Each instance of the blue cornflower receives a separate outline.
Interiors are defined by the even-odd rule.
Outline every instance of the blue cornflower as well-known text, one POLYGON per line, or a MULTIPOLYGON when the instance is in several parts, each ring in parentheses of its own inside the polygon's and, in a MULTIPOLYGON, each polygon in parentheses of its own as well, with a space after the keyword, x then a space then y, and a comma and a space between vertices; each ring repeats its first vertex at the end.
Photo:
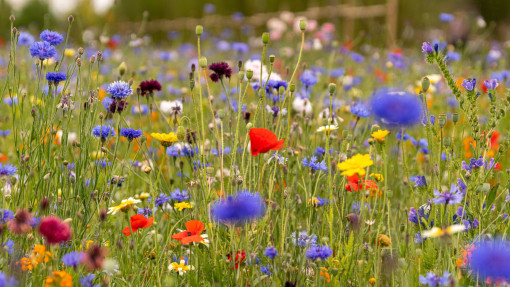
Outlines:
POLYGON ((41 60, 48 59, 53 57, 57 54, 55 47, 50 44, 50 43, 43 41, 39 41, 37 42, 33 42, 29 49, 32 58, 33 57, 37 57, 41 60))
POLYGON ((469 91, 473 91, 475 89, 476 85, 476 78, 472 78, 474 79, 465 79, 462 83, 461 85, 467 90, 469 91))
POLYGON ((318 81, 318 80, 312 72, 308 70, 307 70, 301 75, 300 79, 303 85, 307 86, 307 87, 315 85, 318 81))
POLYGON ((152 209, 150 207, 146 207, 144 208, 140 208, 137 210, 137 214, 141 214, 146 217, 148 218, 149 217, 153 214, 152 209))
POLYGON ((21 32, 18 38, 18 44, 22 46, 27 46, 31 45, 34 41, 34 38, 30 33, 26 32, 21 32))
POLYGON ((271 258, 269 259, 274 259, 278 254, 278 252, 275 247, 271 246, 270 246, 265 249, 264 254, 265 256, 271 258))
MULTIPOLYGON (((355 213, 360 214, 362 209, 362 205, 361 202, 357 201, 355 201, 351 206, 351 208, 355 213)), ((367 211, 370 210, 370 204, 366 203, 363 205, 367 211)))
POLYGON ((271 273, 270 268, 272 266, 268 265, 261 265, 260 268, 261 272, 269 276, 272 275, 272 271, 271 273))
POLYGON ((163 193, 159 193, 161 194, 155 199, 155 205, 157 206, 161 206, 169 200, 171 199, 171 197, 163 193))
POLYGON ((440 21, 445 22, 450 22, 454 20, 454 16, 452 14, 444 13, 440 13, 439 16, 440 21))
POLYGON ((345 73, 345 69, 343 68, 338 68, 336 69, 332 69, 330 72, 330 76, 335 78, 343 76, 345 73))
POLYGON ((427 240, 427 238, 422 236, 421 232, 417 232, 414 237, 414 242, 418 244, 422 244, 421 243, 427 240))
POLYGON ((356 104, 350 107, 350 112, 360 118, 368 117, 371 115, 369 110, 367 106, 363 103, 361 102, 357 102, 356 104))
POLYGON ((354 62, 361 63, 364 61, 364 56, 355 52, 351 52, 350 57, 354 62))
POLYGON ((141 129, 136 130, 131 128, 121 128, 120 135, 127 138, 130 142, 131 141, 134 139, 139 138, 142 134, 142 133, 141 129))
POLYGON ((13 240, 9 238, 3 245, 3 247, 7 252, 11 256, 14 251, 14 246, 15 244, 13 240))
POLYGON ((491 79, 490 80, 486 80, 485 79, 484 84, 487 89, 495 89, 497 88, 499 84, 497 79, 491 79))
POLYGON ((258 193, 251 193, 247 191, 243 191, 233 196, 230 196, 226 199, 221 199, 215 202, 211 208, 211 216, 216 220, 226 224, 242 224, 247 222, 264 216, 265 212, 265 206, 263 200, 258 193))
POLYGON ((316 245, 318 246, 313 246, 309 248, 306 252, 306 257, 311 260, 314 260, 319 259, 324 260, 330 257, 333 253, 332 249, 330 247, 326 246, 316 245))
POLYGON ((115 100, 110 97, 104 97, 101 103, 108 113, 109 111, 110 113, 110 107, 114 102, 115 100))
POLYGON ((434 51, 433 47, 432 46, 429 42, 423 42, 422 47, 422 52, 429 54, 433 53, 434 51))
POLYGON ((4 272, 0 272, 0 286, 5 287, 12 287, 17 286, 19 282, 16 280, 14 276, 8 277, 4 272))
POLYGON ((386 126, 392 128, 404 126, 411 126, 421 121, 423 108, 421 101, 416 95, 403 91, 389 89, 385 88, 375 92, 371 99, 371 106, 372 112, 378 121, 379 121, 386 126))
POLYGON ((306 156, 302 161, 303 166, 307 167, 308 166, 309 167, 314 171, 320 170, 321 171, 327 172, 328 170, 327 163, 326 165, 325 160, 323 160, 319 163, 316 156, 312 156, 310 159, 310 161, 309 162, 306 156))
POLYGON ((0 163, 0 177, 11 176, 12 176, 17 173, 17 167, 13 165, 9 164, 5 164, 0 163))
POLYGON ((503 279, 506 281, 510 280, 510 246, 509 242, 502 239, 495 239, 493 240, 487 240, 475 243, 475 247, 471 254, 469 269, 475 273, 477 277, 484 281, 488 278, 497 279, 503 279))
POLYGON ((461 58, 461 54, 457 52, 453 51, 447 51, 445 59, 446 60, 450 62, 456 62, 460 60, 461 58))
POLYGON ((415 175, 417 176, 411 176, 410 179, 411 182, 414 182, 416 188, 417 187, 422 187, 427 186, 426 178, 425 177, 420 175, 415 175))
POLYGON ((129 83, 127 83, 123 81, 115 81, 108 86, 106 90, 107 92, 112 98, 117 99, 123 99, 127 97, 133 93, 133 91, 130 86, 129 83))
MULTIPOLYGON (((230 154, 230 147, 226 146, 228 147, 224 147, 222 152, 221 152, 223 155, 227 155, 230 154)), ((211 152, 212 154, 216 156, 220 156, 220 152, 217 150, 219 149, 213 148, 212 147, 211 152)))
POLYGON ((325 154, 326 150, 325 149, 321 147, 317 147, 314 153, 315 155, 319 157, 325 154))
POLYGON ((317 242, 317 237, 314 233, 309 235, 307 231, 300 231, 297 235, 294 231, 290 236, 291 242, 295 245, 300 247, 313 246, 311 247, 316 246, 317 242))
POLYGON ((49 43, 54 46, 56 46, 60 44, 64 39, 62 35, 59 33, 54 31, 46 30, 42 32, 41 32, 40 36, 41 40, 42 40, 49 43))
POLYGON ((411 207, 408 216, 408 220, 416 224, 420 224, 423 226, 425 226, 422 220, 428 220, 429 216, 429 214, 425 209, 431 206, 427 203, 424 205, 420 206, 417 211, 414 207, 411 207))
POLYGON ((106 141, 106 139, 110 137, 114 137, 116 134, 114 128, 108 125, 98 125, 93 128, 92 133, 95 136, 99 138, 101 138, 102 141, 106 141))
POLYGON ((182 191, 178 188, 176 188, 175 191, 171 192, 170 194, 170 198, 175 201, 180 202, 187 200, 189 200, 190 196, 187 191, 188 190, 182 190, 182 191))
POLYGON ((14 214, 11 210, 5 209, 0 209, 0 223, 4 224, 11 220, 15 218, 14 214))
POLYGON ((249 50, 249 45, 245 44, 247 43, 237 42, 233 42, 231 45, 232 50, 239 53, 243 54, 248 52, 249 50))
POLYGON ((147 105, 144 104, 139 106, 137 105, 132 106, 131 111, 132 114, 134 115, 139 114, 144 115, 148 114, 149 110, 147 105))
POLYGON ((97 284, 95 286, 93 282, 96 276, 93 274, 87 274, 79 279, 79 283, 81 284, 81 287, 98 287, 101 285, 97 284))
POLYGON ((169 156, 176 157, 183 156, 180 153, 180 149, 176 146, 170 146, 168 148, 167 146, 166 154, 169 156))
POLYGON ((420 275, 419 277, 419 283, 427 286, 434 286, 432 287, 439 286, 449 286, 450 284, 450 273, 447 271, 445 271, 442 276, 438 276, 433 273, 434 272, 428 272, 426 276, 420 275))
POLYGON ((79 265, 82 261, 84 257, 84 253, 78 251, 74 251, 66 254, 62 257, 62 262, 63 262, 65 266, 71 267, 75 267, 79 265))
POLYGON ((111 165, 111 162, 107 161, 103 159, 104 160, 97 160, 95 161, 96 165, 102 168, 104 168, 111 165))
POLYGON ((454 184, 452 184, 450 189, 451 190, 443 193, 441 193, 435 189, 434 190, 434 194, 435 198, 432 199, 432 200, 434 204, 438 204, 453 205, 461 203, 463 196, 461 192, 460 194, 458 187, 454 184))
POLYGON ((6 137, 7 136, 11 134, 11 130, 0 130, 0 136, 6 137))
POLYGON ((57 85, 61 82, 66 80, 67 76, 66 73, 58 72, 48 72, 46 75, 46 80, 57 85))

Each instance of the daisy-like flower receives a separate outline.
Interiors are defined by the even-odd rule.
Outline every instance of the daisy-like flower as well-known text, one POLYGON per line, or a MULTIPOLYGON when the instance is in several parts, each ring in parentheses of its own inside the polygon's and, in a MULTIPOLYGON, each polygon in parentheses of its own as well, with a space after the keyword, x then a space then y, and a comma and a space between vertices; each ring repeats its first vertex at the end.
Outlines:
POLYGON ((451 235, 460 232, 464 231, 466 227, 465 226, 464 224, 456 224, 447 227, 443 229, 436 227, 431 228, 430 230, 426 230, 422 232, 422 237, 425 238, 430 238, 441 237, 451 235))
POLYGON ((352 176, 357 173, 361 177, 365 175, 365 168, 369 166, 373 165, 373 161, 370 159, 370 155, 368 154, 363 155, 359 154, 356 154, 356 155, 345 161, 338 164, 337 167, 340 171, 344 171, 340 175, 352 176))
POLYGON ((322 126, 317 129, 316 132, 330 132, 338 129, 338 126, 334 125, 325 125, 327 126, 322 126))
POLYGON ((116 206, 110 207, 107 214, 111 214, 113 215, 122 210, 125 208, 127 208, 134 204, 142 202, 141 201, 141 200, 133 198, 134 197, 130 197, 127 199, 122 200, 120 204, 116 206))
POLYGON ((185 209, 190 209, 194 207, 189 203, 187 202, 179 202, 174 204, 174 208, 175 208, 179 211, 183 211, 185 209))
POLYGON ((371 134, 371 136, 379 142, 383 142, 385 139, 385 138, 389 133, 389 131, 387 130, 381 130, 379 129, 371 134))
POLYGON ((193 270, 194 270, 194 266, 190 265, 187 265, 187 263, 184 257, 181 257, 179 262, 173 262, 168 266, 169 271, 178 272, 181 276, 188 271, 193 270))
POLYGON ((162 146, 167 147, 178 141, 178 139, 175 133, 171 132, 167 134, 163 133, 151 133, 151 135, 152 137, 160 142, 162 146))

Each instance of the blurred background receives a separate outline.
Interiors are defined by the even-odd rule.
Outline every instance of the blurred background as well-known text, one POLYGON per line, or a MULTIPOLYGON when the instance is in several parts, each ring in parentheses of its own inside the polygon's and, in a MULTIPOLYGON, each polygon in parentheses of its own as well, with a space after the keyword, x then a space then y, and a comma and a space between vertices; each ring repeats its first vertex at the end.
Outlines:
MULTIPOLYGON (((236 27, 243 28, 243 20, 259 14, 249 22, 249 29, 254 29, 253 33, 267 31, 267 17, 276 12, 291 11, 295 13, 315 11, 314 16, 319 24, 330 22, 336 26, 339 39, 348 40, 359 37, 374 44, 387 42, 389 25, 393 25, 395 35, 391 36, 392 43, 402 46, 422 41, 426 38, 423 34, 445 26, 437 17, 442 13, 448 13, 454 16, 456 21, 449 24, 459 39, 473 31, 473 25, 483 26, 485 32, 490 37, 497 40, 505 40, 509 38, 510 8, 510 0, 259 0, 255 1, 241 0, 196 0, 178 1, 156 0, 0 0, 0 17, 3 27, 8 27, 10 13, 16 16, 16 27, 36 33, 44 28, 65 31, 67 24, 67 16, 71 14, 76 18, 72 33, 75 39, 81 39, 84 30, 92 29, 101 34, 126 34, 135 33, 141 29, 157 42, 172 41, 172 32, 181 32, 182 37, 192 37, 192 29, 199 19, 210 18, 204 25, 206 29, 225 29, 225 19, 235 18, 241 24, 236 27), (328 15, 327 7, 346 5, 353 7, 361 7, 357 11, 361 16, 357 19, 349 19, 345 17, 328 15), (388 15, 382 6, 391 5, 392 1, 395 6, 388 15), (384 15, 377 14, 374 7, 383 8, 384 15), (322 10, 312 10, 318 7, 326 7, 322 10), (144 16, 146 21, 142 26, 144 16)), ((8 36, 8 30, 2 29, 0 35, 4 38, 8 36)))

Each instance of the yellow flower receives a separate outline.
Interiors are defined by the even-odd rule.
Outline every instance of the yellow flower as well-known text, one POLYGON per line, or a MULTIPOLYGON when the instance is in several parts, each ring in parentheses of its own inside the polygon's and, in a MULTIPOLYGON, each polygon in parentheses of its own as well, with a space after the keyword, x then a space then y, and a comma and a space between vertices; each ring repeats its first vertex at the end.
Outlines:
POLYGON ((92 158, 95 159, 100 159, 104 158, 106 154, 104 152, 100 151, 95 151, 93 152, 92 153, 92 158))
POLYGON ((174 132, 173 134, 173 132, 167 134, 161 133, 151 133, 151 136, 157 140, 165 147, 167 147, 174 143, 178 141, 178 139, 174 132))
POLYGON ((135 199, 132 197, 130 197, 130 198, 122 200, 120 204, 116 206, 108 208, 108 214, 112 214, 113 215, 125 208, 129 207, 134 204, 142 202, 140 201, 142 200, 135 199))
POLYGON ((43 61, 43 66, 53 65, 55 62, 56 61, 52 58, 50 58, 48 59, 43 61))
POLYGON ((71 287, 73 286, 72 277, 70 274, 65 271, 53 271, 51 276, 49 276, 46 278, 44 287, 57 287, 55 286, 64 287, 71 287))
POLYGON ((75 55, 76 51, 73 49, 65 49, 65 56, 69 57, 73 57, 75 55))
POLYGON ((375 173, 371 173, 370 176, 371 177, 372 177, 378 181, 381 182, 385 179, 384 178, 382 174, 375 173))
POLYGON ((145 192, 144 192, 140 194, 139 198, 142 200, 146 199, 150 197, 150 194, 145 192))
POLYGON ((317 129, 316 132, 321 132, 325 131, 326 132, 330 132, 338 129, 338 126, 334 125, 328 125, 326 126, 322 126, 317 129))
POLYGON ((376 281, 376 279, 372 277, 373 278, 370 278, 368 282, 369 282, 370 285, 375 285, 376 281))
POLYGON ((371 134, 371 136, 379 142, 383 142, 385 139, 385 138, 389 133, 389 131, 387 130, 381 130, 379 129, 371 134))
POLYGON ((357 174, 360 176, 364 176, 366 172, 364 168, 373 165, 373 161, 370 159, 370 155, 368 154, 363 155, 359 154, 357 154, 351 158, 346 160, 347 161, 342 162, 337 165, 337 168, 342 171, 341 175, 351 176, 355 174, 357 174))
POLYGON ((185 209, 189 209, 193 208, 193 206, 187 202, 179 202, 174 204, 174 208, 179 209, 177 210, 181 211, 185 209))
POLYGON ((425 238, 430 238, 441 237, 445 236, 464 231, 466 227, 462 224, 456 224, 445 228, 446 229, 437 228, 439 227, 434 227, 429 230, 423 231, 422 233, 422 237, 425 238))
POLYGON ((183 275, 186 272, 190 270, 194 270, 194 267, 191 265, 186 265, 185 266, 186 262, 183 257, 181 257, 179 263, 175 262, 173 262, 168 266, 169 271, 174 271, 179 273, 179 275, 183 275))
POLYGON ((379 234, 377 237, 377 243, 380 245, 388 247, 391 246, 391 239, 387 236, 383 234, 379 234))

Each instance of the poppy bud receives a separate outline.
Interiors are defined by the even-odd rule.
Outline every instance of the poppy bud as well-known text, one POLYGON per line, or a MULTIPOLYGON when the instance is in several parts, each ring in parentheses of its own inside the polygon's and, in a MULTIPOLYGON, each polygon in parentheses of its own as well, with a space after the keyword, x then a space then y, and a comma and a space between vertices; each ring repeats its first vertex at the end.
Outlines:
POLYGON ((238 77, 239 81, 242 82, 244 78, 245 73, 243 73, 245 72, 241 70, 240 72, 239 70, 238 77))
POLYGON ((430 86, 430 79, 429 81, 428 77, 424 77, 422 80, 421 84, 422 88, 423 93, 424 92, 427 92, 430 86))
POLYGON ((249 69, 246 71, 246 76, 248 80, 251 80, 253 76, 253 70, 249 69))
POLYGON ((295 84, 291 84, 289 87, 289 90, 292 94, 294 92, 296 87, 295 88, 295 84))
POLYGON ((205 68, 207 67, 207 58, 203 56, 199 59, 199 63, 200 67, 205 68))
POLYGON ((452 120, 455 125, 458 121, 459 119, 459 114, 457 113, 453 113, 452 116, 452 120))
POLYGON ((203 33, 203 26, 201 25, 197 25, 196 28, 196 34, 197 36, 201 36, 203 33))
POLYGON ((264 45, 267 45, 269 42, 270 38, 270 34, 268 32, 264 32, 262 35, 262 41, 264 45))
POLYGON ((69 24, 72 24, 74 21, 74 17, 71 15, 69 15, 68 20, 69 24))
POLYGON ((306 29, 307 24, 306 20, 302 19, 301 21, 300 19, 299 26, 299 27, 301 31, 305 31, 306 29))
POLYGON ((186 135, 186 131, 184 127, 183 126, 179 126, 177 129, 176 135, 179 141, 183 141, 185 139, 186 135))
POLYGON ((271 64, 274 63, 275 59, 275 54, 274 56, 273 54, 269 56, 270 62, 271 64))

